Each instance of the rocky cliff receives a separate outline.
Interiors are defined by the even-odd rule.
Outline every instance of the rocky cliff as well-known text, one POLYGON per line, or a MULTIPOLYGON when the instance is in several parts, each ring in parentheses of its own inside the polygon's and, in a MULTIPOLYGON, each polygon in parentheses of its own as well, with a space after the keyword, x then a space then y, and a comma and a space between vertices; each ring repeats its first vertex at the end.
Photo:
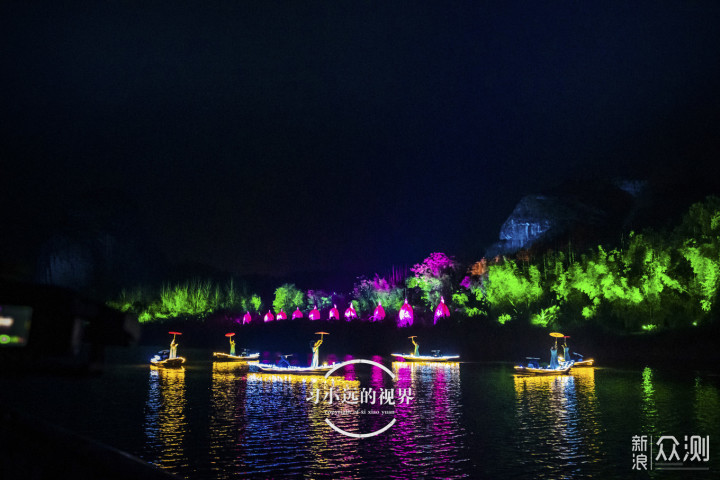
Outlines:
POLYGON ((594 244, 607 238, 630 225, 639 208, 645 204, 647 193, 647 183, 640 181, 618 180, 606 182, 595 181, 566 184, 541 194, 527 195, 520 200, 500 229, 499 240, 486 250, 486 257, 493 257, 497 255, 510 255, 522 250, 558 247, 569 242, 581 248, 587 244, 594 244))

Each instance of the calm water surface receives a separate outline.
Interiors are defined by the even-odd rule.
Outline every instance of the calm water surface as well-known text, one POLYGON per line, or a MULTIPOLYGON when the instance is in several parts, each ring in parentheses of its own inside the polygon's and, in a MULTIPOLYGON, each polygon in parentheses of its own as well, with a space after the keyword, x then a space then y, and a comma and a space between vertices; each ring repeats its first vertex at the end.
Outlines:
MULTIPOLYGON (((312 376, 277 376, 255 373, 235 365, 190 360, 185 370, 153 369, 143 363, 152 351, 135 349, 116 352, 103 375, 95 378, 27 378, 2 380, 3 397, 21 409, 124 450, 189 479, 290 478, 553 478, 720 478, 720 454, 715 454, 720 437, 720 376, 696 371, 675 372, 649 368, 629 370, 603 368, 577 369, 571 375, 556 377, 515 377, 511 365, 489 364, 410 365, 374 357, 393 371, 394 379, 375 366, 354 365, 328 380, 312 376), (633 471, 632 436, 676 436, 681 457, 684 435, 710 435, 709 461, 693 464, 709 471, 633 471), (342 392, 357 392, 364 389, 411 393, 411 397, 377 409, 392 414, 340 414, 341 410, 358 411, 367 405, 342 403, 342 392), (325 420, 329 418, 339 429, 360 434, 374 431, 395 420, 388 431, 371 438, 352 438, 334 431, 325 420)), ((209 351, 183 351, 188 358, 209 358, 209 351)))

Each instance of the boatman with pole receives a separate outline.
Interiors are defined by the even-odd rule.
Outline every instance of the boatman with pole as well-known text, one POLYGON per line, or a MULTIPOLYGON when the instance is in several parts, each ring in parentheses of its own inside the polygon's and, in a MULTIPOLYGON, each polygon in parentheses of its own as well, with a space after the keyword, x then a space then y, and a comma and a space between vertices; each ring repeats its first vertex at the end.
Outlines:
POLYGON ((317 334, 321 334, 321 339, 317 340, 312 348, 313 353, 313 357, 311 365, 311 368, 317 368, 319 365, 319 350, 320 346, 323 342, 323 335, 328 334, 327 332, 314 332, 317 334))
POLYGON ((409 337, 414 346, 414 350, 413 355, 415 356, 419 356, 419 344, 417 344, 415 340, 416 336, 412 336, 410 337, 409 337))
POLYGON ((173 359, 177 357, 177 347, 178 345, 175 340, 176 339, 176 335, 180 335, 182 333, 178 332, 168 332, 173 335, 173 338, 170 345, 169 359, 173 359))
POLYGON ((561 333, 557 332, 553 332, 549 335, 555 338, 555 342, 551 349, 551 358, 549 368, 552 369, 557 369, 559 366, 557 351, 558 346, 557 341, 558 338, 562 338, 565 336, 561 333))

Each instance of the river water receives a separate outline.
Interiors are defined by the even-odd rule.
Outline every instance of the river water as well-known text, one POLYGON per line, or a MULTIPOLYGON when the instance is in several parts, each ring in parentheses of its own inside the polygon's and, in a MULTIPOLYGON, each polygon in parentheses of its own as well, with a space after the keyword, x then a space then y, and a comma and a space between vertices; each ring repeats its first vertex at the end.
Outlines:
POLYGON ((353 364, 327 379, 321 376, 281 376, 256 373, 237 365, 210 362, 210 351, 183 351, 190 360, 182 371, 150 368, 145 362, 153 352, 140 348, 114 351, 102 376, 89 378, 27 377, 1 380, 4 400, 17 408, 123 450, 188 479, 295 478, 512 478, 520 479, 645 478, 720 478, 720 458, 716 448, 720 439, 720 377, 708 371, 594 368, 575 369, 571 375, 552 377, 519 377, 509 364, 458 363, 443 365, 405 364, 378 357, 368 359, 384 365, 392 374, 370 364, 353 364), (369 435, 391 424, 383 433, 363 438, 342 434, 369 435), (647 464, 648 471, 633 470, 647 464))

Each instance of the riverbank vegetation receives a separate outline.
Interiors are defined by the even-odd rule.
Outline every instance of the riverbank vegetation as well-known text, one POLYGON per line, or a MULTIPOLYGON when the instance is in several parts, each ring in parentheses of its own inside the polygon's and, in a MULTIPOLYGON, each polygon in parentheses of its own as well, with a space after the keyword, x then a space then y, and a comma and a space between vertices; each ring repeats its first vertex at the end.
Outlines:
POLYGON ((441 318, 438 322, 492 322, 503 325, 522 323, 549 328, 565 328, 596 324, 621 332, 638 332, 693 327, 712 322, 717 316, 720 281, 720 198, 710 197, 703 202, 694 204, 676 227, 661 231, 648 230, 625 234, 613 245, 598 245, 586 251, 576 251, 569 247, 540 252, 520 251, 513 255, 480 260, 465 266, 444 253, 434 252, 406 272, 395 270, 385 276, 359 277, 350 292, 331 292, 315 289, 304 290, 292 283, 280 284, 271 295, 254 291, 252 286, 232 279, 195 279, 152 287, 137 287, 125 290, 108 303, 113 307, 136 314, 142 322, 156 322, 171 319, 204 320, 216 314, 238 322, 247 311, 251 314, 253 323, 262 323, 265 310, 307 312, 314 308, 320 310, 322 320, 336 304, 342 315, 351 303, 359 316, 351 321, 370 321, 377 305, 382 304, 387 314, 386 321, 394 322, 406 298, 413 307, 416 323, 427 325, 435 323, 434 311, 442 300, 450 307, 450 318, 441 318))

